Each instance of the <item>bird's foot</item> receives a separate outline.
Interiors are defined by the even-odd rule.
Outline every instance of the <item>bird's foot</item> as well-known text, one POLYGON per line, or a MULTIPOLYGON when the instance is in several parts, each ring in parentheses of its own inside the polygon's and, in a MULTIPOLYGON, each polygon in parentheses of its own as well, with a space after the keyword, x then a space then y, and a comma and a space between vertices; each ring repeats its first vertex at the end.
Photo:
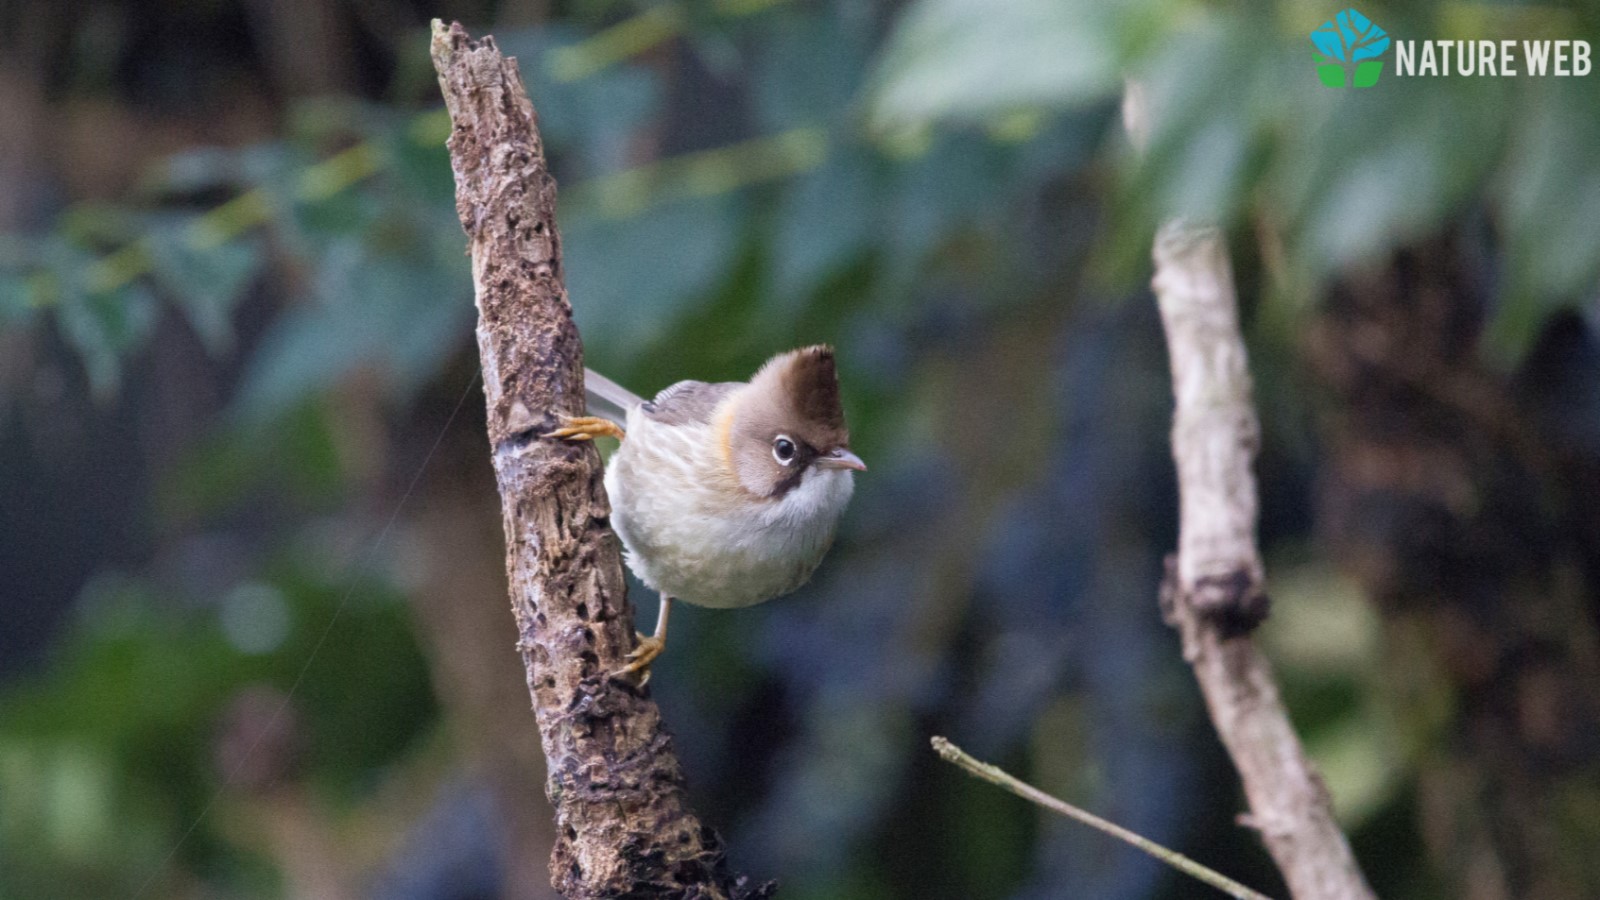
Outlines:
POLYGON ((618 678, 635 673, 642 673, 639 688, 648 684, 650 677, 650 664, 664 652, 666 644, 665 637, 645 635, 637 634, 638 644, 627 656, 628 663, 613 673, 612 677, 618 678))
POLYGON ((602 417, 578 417, 560 416, 563 426, 542 436, 548 438, 557 438, 575 441, 585 441, 600 437, 612 437, 621 440, 625 437, 624 429, 616 423, 602 417))

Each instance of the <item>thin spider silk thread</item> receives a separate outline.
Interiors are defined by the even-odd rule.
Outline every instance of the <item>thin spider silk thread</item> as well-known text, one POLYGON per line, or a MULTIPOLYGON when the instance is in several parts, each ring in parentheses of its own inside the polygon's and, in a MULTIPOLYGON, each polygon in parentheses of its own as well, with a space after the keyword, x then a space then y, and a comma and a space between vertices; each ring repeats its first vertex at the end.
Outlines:
POLYGON ((250 746, 227 774, 223 781, 212 793, 204 806, 156 868, 133 895, 133 900, 139 900, 169 867, 177 854, 207 816, 225 791, 232 786, 239 774, 254 756, 265 736, 273 731, 303 684, 313 664, 355 592, 357 585, 356 576, 368 567, 385 543, 405 506, 464 405, 472 389, 477 383, 481 373, 475 371, 457 401, 451 413, 382 529, 349 572, 350 583, 313 647, 289 690, 250 746))

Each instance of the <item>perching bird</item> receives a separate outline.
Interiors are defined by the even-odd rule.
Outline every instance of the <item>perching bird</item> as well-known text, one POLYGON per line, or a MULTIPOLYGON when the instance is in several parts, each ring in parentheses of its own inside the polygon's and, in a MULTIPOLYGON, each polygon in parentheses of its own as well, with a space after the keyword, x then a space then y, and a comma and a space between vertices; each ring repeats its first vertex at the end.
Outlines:
POLYGON ((671 601, 675 598, 706 607, 729 608, 753 605, 797 589, 808 580, 827 551, 853 488, 852 473, 867 468, 849 447, 832 348, 813 346, 782 354, 768 361, 748 383, 681 381, 665 389, 648 402, 591 370, 585 373, 590 409, 606 415, 569 419, 549 436, 580 441, 608 435, 623 441, 606 469, 605 483, 612 507, 612 524, 623 542, 627 564, 637 577, 661 596, 655 635, 643 636, 619 675, 644 670, 663 651, 671 601))

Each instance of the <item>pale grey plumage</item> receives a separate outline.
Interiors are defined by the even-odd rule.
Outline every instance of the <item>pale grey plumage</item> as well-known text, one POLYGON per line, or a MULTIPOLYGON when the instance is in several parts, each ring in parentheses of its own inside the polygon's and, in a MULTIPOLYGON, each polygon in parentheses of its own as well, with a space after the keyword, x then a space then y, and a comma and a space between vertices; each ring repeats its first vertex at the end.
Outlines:
POLYGON ((851 469, 862 467, 847 446, 830 349, 808 348, 775 358, 750 383, 678 381, 648 402, 591 371, 587 380, 592 412, 604 414, 619 406, 627 436, 608 464, 605 483, 612 503, 614 527, 624 543, 628 565, 642 581, 663 595, 714 608, 745 606, 794 590, 808 579, 826 553, 853 488, 851 469), (788 447, 787 458, 775 448, 788 447))

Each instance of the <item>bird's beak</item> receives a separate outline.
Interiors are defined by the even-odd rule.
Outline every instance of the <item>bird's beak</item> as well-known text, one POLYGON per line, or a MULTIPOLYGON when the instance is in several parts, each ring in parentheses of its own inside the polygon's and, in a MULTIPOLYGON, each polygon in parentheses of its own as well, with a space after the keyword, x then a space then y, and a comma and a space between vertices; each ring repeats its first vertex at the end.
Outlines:
POLYGON ((822 468, 835 469, 845 469, 859 471, 867 471, 867 466, 857 455, 844 448, 838 448, 817 458, 814 464, 822 468))

